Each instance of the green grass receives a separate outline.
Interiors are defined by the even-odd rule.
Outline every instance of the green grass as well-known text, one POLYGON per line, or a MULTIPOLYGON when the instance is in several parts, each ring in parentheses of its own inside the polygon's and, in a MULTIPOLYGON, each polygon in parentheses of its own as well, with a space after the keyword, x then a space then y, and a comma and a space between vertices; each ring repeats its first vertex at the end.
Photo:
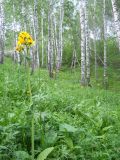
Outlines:
MULTIPOLYGON (((118 82, 114 85, 113 81, 118 74, 112 69, 110 69, 110 73, 115 76, 110 77, 110 90, 106 90, 102 89, 102 82, 101 84, 102 77, 95 86, 93 77, 92 80, 92 88, 81 88, 79 80, 80 79, 79 68, 75 72, 67 71, 61 71, 56 80, 52 79, 49 79, 47 70, 40 69, 40 71, 36 71, 31 77, 31 79, 33 106, 35 118, 35 159, 39 154, 40 152, 49 147, 54 147, 54 149, 48 157, 48 160, 120 160, 120 124, 119 126, 120 118, 120 93, 116 92, 118 82)), ((31 160, 31 124, 32 116, 31 111, 29 108, 28 98, 26 90, 27 86, 26 79, 26 72, 24 67, 19 67, 7 59, 4 65, 0 65, 0 111, 1 115, 0 124, 0 160, 31 160)), ((99 77, 103 76, 100 68, 99 73, 99 77)))

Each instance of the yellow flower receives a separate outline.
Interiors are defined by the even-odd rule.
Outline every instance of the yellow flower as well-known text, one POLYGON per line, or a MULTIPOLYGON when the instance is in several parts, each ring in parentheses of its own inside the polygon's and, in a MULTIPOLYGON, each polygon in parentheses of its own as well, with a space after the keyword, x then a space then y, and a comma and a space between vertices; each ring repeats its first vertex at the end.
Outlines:
POLYGON ((18 46, 21 45, 21 41, 18 41, 17 44, 18 46))
POLYGON ((23 51, 24 49, 25 48, 21 45, 17 45, 16 47, 16 51, 19 52, 23 51))
POLYGON ((16 48, 17 53, 18 52, 20 52, 24 50, 24 46, 25 46, 29 47, 35 44, 35 40, 34 42, 30 34, 26 32, 20 32, 19 37, 18 35, 18 40, 16 48))
POLYGON ((30 46, 34 45, 34 42, 30 34, 26 32, 20 32, 18 39, 19 46, 20 44, 23 45, 30 46))
POLYGON ((18 39, 19 45, 24 44, 24 39, 22 37, 18 37, 18 39))

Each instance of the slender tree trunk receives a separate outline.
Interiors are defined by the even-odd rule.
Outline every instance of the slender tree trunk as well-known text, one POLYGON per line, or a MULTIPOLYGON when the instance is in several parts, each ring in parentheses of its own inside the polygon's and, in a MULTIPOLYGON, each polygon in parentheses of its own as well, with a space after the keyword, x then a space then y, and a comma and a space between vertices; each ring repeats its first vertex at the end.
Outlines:
POLYGON ((4 58, 4 13, 3 4, 4 3, 0 2, 0 64, 3 64, 4 58))
POLYGON ((48 65, 49 75, 52 79, 53 77, 53 49, 52 34, 52 0, 49 0, 49 4, 48 19, 48 65))
POLYGON ((61 3, 60 10, 60 22, 61 20, 60 25, 60 53, 61 57, 60 62, 60 66, 61 68, 63 54, 63 25, 64 11, 64 0, 61 0, 60 3, 61 3))
POLYGON ((59 71, 61 67, 62 62, 63 48, 63 21, 64 13, 64 9, 63 4, 64 6, 64 0, 60 0, 60 14, 59 29, 59 44, 58 42, 59 46, 58 44, 59 48, 58 46, 57 60, 57 66, 56 64, 57 71, 59 71))
POLYGON ((85 6, 85 23, 86 37, 85 35, 86 39, 86 75, 87 85, 90 85, 90 56, 89 43, 89 32, 88 28, 89 30, 88 25, 88 0, 86 0, 85 3, 86 3, 85 6))
POLYGON ((44 38, 43 25, 43 20, 44 12, 42 11, 41 24, 41 28, 42 40, 42 64, 41 64, 43 68, 44 64, 44 38))
POLYGON ((72 59, 71 68, 74 68, 75 70, 76 66, 77 60, 76 50, 74 48, 73 52, 73 56, 72 59))
POLYGON ((107 46, 106 39, 107 37, 106 36, 107 30, 106 25, 107 27, 106 22, 106 15, 105 17, 106 13, 106 0, 103 0, 103 14, 104 28, 104 84, 106 88, 107 86, 107 46))
POLYGON ((85 10, 83 4, 81 4, 80 9, 80 18, 81 32, 81 85, 84 86, 86 85, 86 60, 85 45, 85 10))
MULTIPOLYGON (((15 6, 13 1, 13 48, 15 49, 17 40, 16 38, 17 38, 15 31, 16 27, 15 22, 16 24, 15 17, 15 6)), ((16 51, 14 49, 13 58, 14 62, 17 63, 18 59, 17 60, 17 55, 16 51)))
POLYGON ((96 0, 94 0, 94 11, 93 20, 94 30, 94 34, 93 32, 94 36, 94 50, 95 64, 95 79, 97 80, 98 79, 97 70, 97 65, 98 67, 97 60, 97 53, 96 40, 96 0))
POLYGON ((59 39, 58 41, 57 28, 57 24, 55 15, 53 16, 53 20, 54 34, 54 41, 55 45, 54 43, 55 49, 55 60, 56 68, 57 70, 58 57, 59 47, 58 43, 59 39))
POLYGON ((38 17, 37 10, 38 0, 34 0, 34 29, 35 43, 35 63, 36 67, 39 67, 40 66, 39 57, 38 44, 38 32, 39 34, 38 29, 38 17))
POLYGON ((53 61, 54 75, 55 79, 56 77, 56 57, 57 53, 56 40, 56 35, 55 31, 56 33, 55 28, 55 23, 54 18, 55 20, 55 16, 53 13, 52 18, 52 34, 53 48, 53 61))
POLYGON ((118 39, 119 49, 120 51, 120 21, 119 12, 117 6, 117 0, 111 0, 112 4, 113 12, 114 17, 115 27, 117 34, 118 39))

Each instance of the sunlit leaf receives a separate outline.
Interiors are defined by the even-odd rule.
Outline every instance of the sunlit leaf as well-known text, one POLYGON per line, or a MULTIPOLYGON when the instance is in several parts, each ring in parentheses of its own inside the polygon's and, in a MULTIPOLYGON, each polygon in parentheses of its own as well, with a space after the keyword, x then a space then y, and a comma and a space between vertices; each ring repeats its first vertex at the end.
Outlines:
POLYGON ((68 131, 66 132, 76 132, 77 130, 75 127, 65 123, 64 124, 60 124, 59 129, 60 131, 64 132, 68 131))
POLYGON ((53 151, 54 147, 49 147, 51 148, 48 148, 43 151, 38 155, 37 160, 45 160, 52 151, 53 151))

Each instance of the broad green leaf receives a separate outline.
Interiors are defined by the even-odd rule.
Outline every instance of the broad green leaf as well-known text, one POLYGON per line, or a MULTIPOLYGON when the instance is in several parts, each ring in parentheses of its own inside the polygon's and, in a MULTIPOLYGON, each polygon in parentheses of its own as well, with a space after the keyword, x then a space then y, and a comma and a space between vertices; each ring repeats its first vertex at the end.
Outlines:
POLYGON ((76 132, 77 130, 75 127, 65 123, 64 124, 60 124, 59 130, 63 132, 67 132, 65 131, 70 132, 76 132))
POLYGON ((29 160, 30 158, 30 156, 27 152, 23 151, 16 151, 14 154, 16 159, 19 160, 29 160))
POLYGON ((37 160, 45 160, 52 151, 53 151, 54 147, 49 147, 51 148, 48 148, 42 151, 37 158, 37 160))
POLYGON ((46 143, 48 144, 52 144, 56 142, 57 138, 57 133, 54 131, 48 131, 50 132, 46 133, 45 138, 46 143))
POLYGON ((0 150, 6 150, 9 149, 5 146, 0 145, 0 150))

